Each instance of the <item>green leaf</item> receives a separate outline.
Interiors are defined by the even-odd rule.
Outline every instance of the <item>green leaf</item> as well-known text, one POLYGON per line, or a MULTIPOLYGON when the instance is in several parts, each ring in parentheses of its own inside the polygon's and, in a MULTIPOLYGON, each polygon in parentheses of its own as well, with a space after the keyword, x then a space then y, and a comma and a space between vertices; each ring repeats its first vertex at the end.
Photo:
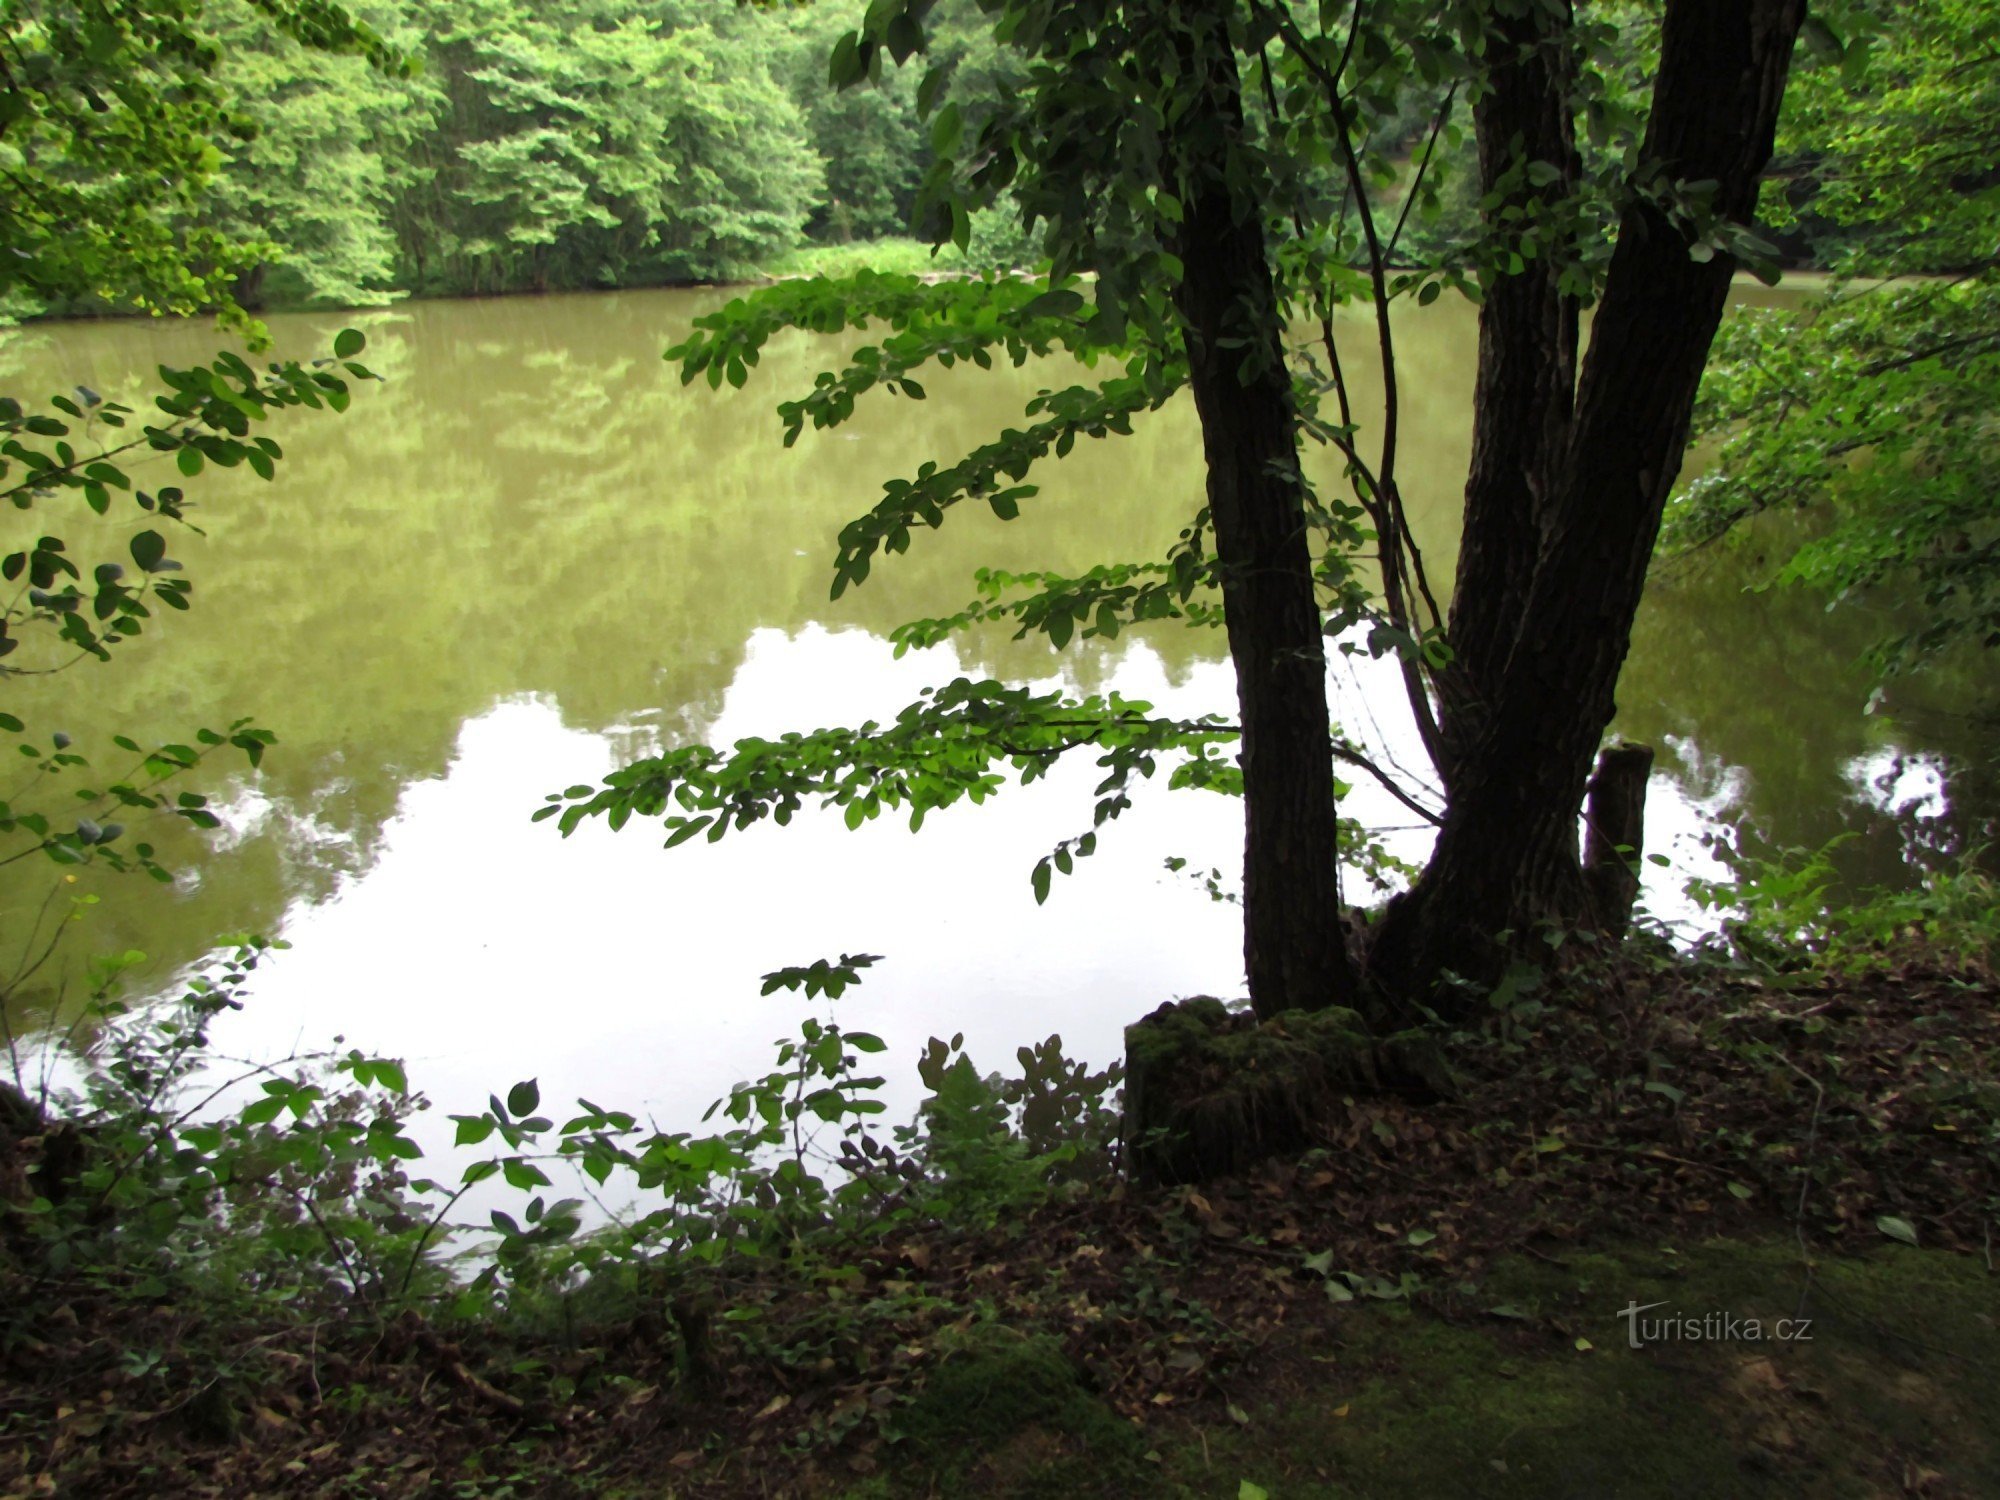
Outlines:
POLYGON ((342 330, 336 336, 333 347, 335 356, 342 359, 350 359, 362 352, 366 346, 366 337, 358 330, 350 327, 342 330))
POLYGON ((1018 316, 1025 318, 1041 318, 1068 317, 1079 311, 1086 305, 1084 297, 1075 291, 1067 289, 1055 289, 1043 293, 1032 299, 1020 309, 1018 316))
POLYGON ((1884 1215, 1876 1217, 1876 1226, 1881 1233, 1890 1238, 1913 1247, 1918 1245, 1918 1234, 1914 1225, 1908 1220, 1897 1216, 1884 1215))
POLYGON ((829 84, 834 90, 841 90, 859 81, 865 75, 866 65, 859 53, 859 38, 856 33, 850 32, 842 35, 835 44, 830 54, 828 78, 829 84))
POLYGON ((537 1109, 540 1100, 538 1080, 532 1079, 515 1084, 507 1096, 507 1108, 509 1113, 517 1118, 530 1115, 537 1109))
POLYGON ((204 460, 201 452, 193 447, 183 446, 176 451, 176 464, 182 474, 191 477, 199 475, 204 467, 204 460))
POLYGON ((139 533, 132 538, 129 545, 130 553, 138 567, 151 573, 164 558, 166 549, 164 538, 157 531, 147 530, 139 533))
POLYGON ((519 1189, 551 1185, 550 1180, 540 1168, 522 1158, 510 1158, 502 1164, 503 1176, 509 1185, 519 1189))
POLYGON ((1801 25, 1799 36, 1813 53, 1825 58, 1840 60, 1844 57, 1845 47, 1841 40, 1824 19, 1814 15, 1808 15, 1801 25))
POLYGON ((931 136, 933 154, 940 159, 949 157, 956 148, 963 134, 963 117, 956 103, 946 104, 933 121, 931 136))

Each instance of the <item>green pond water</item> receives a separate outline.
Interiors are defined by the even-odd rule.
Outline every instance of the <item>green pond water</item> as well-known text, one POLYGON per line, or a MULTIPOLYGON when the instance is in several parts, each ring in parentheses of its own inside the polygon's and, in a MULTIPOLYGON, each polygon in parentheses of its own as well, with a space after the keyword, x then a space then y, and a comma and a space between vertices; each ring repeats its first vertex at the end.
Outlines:
MULTIPOLYGON (((774 408, 857 340, 792 338, 772 349, 744 392, 684 388, 659 354, 719 292, 643 293, 407 305, 387 312, 272 319, 280 352, 314 354, 347 322, 365 328, 383 385, 362 390, 349 414, 282 420, 279 481, 213 471, 186 485, 205 537, 174 537, 197 603, 103 665, 5 684, 6 709, 113 766, 112 733, 173 740, 248 713, 280 736, 263 769, 207 777, 227 828, 210 840, 139 828, 182 873, 172 889, 86 874, 57 900, 95 889, 104 898, 15 999, 11 1029, 29 1035, 76 1001, 87 952, 142 950, 137 989, 160 992, 221 935, 254 930, 289 940, 222 1037, 233 1050, 264 1057, 332 1038, 410 1059, 414 1079, 447 1108, 469 1108, 518 1077, 686 1124, 796 1023, 794 1003, 756 994, 763 971, 849 950, 887 956, 842 1015, 883 1033, 905 1058, 929 1035, 960 1032, 987 1067, 1055 1031, 1079 1054, 1109 1061, 1127 1021, 1174 995, 1241 990, 1236 911, 1163 866, 1170 855, 1235 878, 1238 807, 1211 794, 1151 790, 1038 909, 1028 872, 1054 843, 1090 825, 1090 765, 931 819, 917 836, 889 818, 849 834, 833 814, 663 853, 656 827, 586 825, 568 840, 528 818, 544 796, 660 745, 879 718, 959 672, 1120 691, 1178 711, 1234 711, 1222 636, 1170 628, 1052 649, 995 632, 897 661, 885 639, 893 625, 960 607, 977 566, 1068 569, 1159 557, 1200 502, 1199 437, 1186 401, 1050 468, 1014 523, 966 505, 839 601, 828 601, 833 534, 893 477, 987 440, 1069 367, 927 373, 928 401, 873 398, 851 424, 783 449, 774 408)), ((1972 719, 1978 666, 1871 697, 1857 655, 1882 622, 1796 593, 1746 591, 1762 574, 1754 544, 1656 572, 1621 689, 1618 730, 1659 746, 1647 841, 1676 865, 1649 873, 1648 902, 1666 920, 1690 917, 1679 882, 1714 867, 1701 839, 1720 821, 1782 846, 1850 833, 1841 868, 1856 883, 1907 881, 1913 864, 1982 837, 1997 807, 1989 734, 1972 719)), ((1449 300, 1402 316, 1403 478, 1435 576, 1448 581, 1468 437, 1475 317, 1449 300)), ((120 323, 22 329, 0 344, 0 390, 27 400, 83 382, 112 398, 139 396, 155 363, 198 360, 222 343, 207 327, 120 323)), ((1336 711, 1348 733, 1417 771, 1400 690, 1377 663, 1335 665, 1336 711)), ((58 871, 36 859, 0 869, 0 962, 27 950, 58 871)), ((126 534, 66 502, 13 518, 7 548, 48 529, 106 557, 126 534)), ((1424 840, 1396 804, 1358 788, 1354 802, 1414 857, 1424 840)))

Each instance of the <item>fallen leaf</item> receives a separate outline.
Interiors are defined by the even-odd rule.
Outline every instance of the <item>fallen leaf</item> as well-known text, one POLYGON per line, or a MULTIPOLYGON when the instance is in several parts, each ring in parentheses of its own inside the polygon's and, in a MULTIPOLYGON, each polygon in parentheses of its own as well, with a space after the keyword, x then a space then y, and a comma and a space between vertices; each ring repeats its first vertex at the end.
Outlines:
POLYGON ((1907 1219, 1890 1215, 1877 1216, 1876 1226, 1881 1233, 1890 1238, 1911 1246, 1918 1245, 1918 1236, 1916 1228, 1907 1219))

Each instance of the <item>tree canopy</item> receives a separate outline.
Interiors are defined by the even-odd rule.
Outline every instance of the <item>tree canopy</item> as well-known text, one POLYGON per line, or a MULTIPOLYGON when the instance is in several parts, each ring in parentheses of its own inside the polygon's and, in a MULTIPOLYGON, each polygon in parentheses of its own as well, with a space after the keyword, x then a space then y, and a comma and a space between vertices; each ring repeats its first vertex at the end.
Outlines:
MULTIPOLYGON (((229 292, 236 274, 272 249, 267 237, 231 233, 203 219, 206 195, 225 164, 228 145, 252 139, 256 128, 239 99, 215 78, 224 49, 200 0, 146 0, 138 5, 91 0, 10 0, 0 21, 6 68, 0 71, 0 177, 7 189, 0 207, 0 234, 10 253, 0 267, 0 291, 58 303, 90 298, 167 313, 234 306, 229 292)), ((359 53, 380 65, 402 66, 377 34, 322 0, 245 0, 272 34, 321 48, 359 53)))

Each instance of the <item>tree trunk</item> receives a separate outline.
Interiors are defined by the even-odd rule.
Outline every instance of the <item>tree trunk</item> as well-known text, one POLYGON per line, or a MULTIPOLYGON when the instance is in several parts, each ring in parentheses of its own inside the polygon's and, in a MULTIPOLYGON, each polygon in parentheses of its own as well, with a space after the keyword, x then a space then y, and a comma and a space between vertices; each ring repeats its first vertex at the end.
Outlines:
POLYGON ((1291 388, 1280 340, 1282 330, 1256 198, 1230 184, 1260 177, 1245 143, 1239 79, 1226 25, 1227 6, 1212 6, 1192 18, 1202 32, 1179 31, 1182 62, 1194 86, 1174 142, 1184 215, 1175 248, 1186 270, 1175 289, 1206 456, 1207 489, 1229 645, 1237 679, 1247 827, 1243 890, 1246 966, 1253 1008, 1260 1017, 1351 1002, 1356 986, 1339 919, 1338 852, 1324 649, 1309 548, 1291 388))
POLYGON ((1644 853, 1644 813, 1648 780, 1655 756, 1651 745, 1622 742, 1604 748, 1586 788, 1586 834, 1583 869, 1593 926, 1608 936, 1621 939, 1629 926, 1631 910, 1640 886, 1639 865, 1644 853))
MULTIPOLYGON (((1455 659, 1437 678, 1443 760, 1437 771, 1448 790, 1498 696, 1500 681, 1525 608, 1547 508, 1571 415, 1576 372, 1578 301, 1560 290, 1561 258, 1549 252, 1553 238, 1545 226, 1538 237, 1544 253, 1525 258, 1523 270, 1489 280, 1481 307, 1473 441, 1448 637, 1455 659)), ((1487 41, 1487 88, 1473 108, 1482 191, 1524 211, 1522 227, 1546 223, 1575 190, 1578 161, 1568 97, 1575 73, 1567 35, 1573 23, 1568 0, 1494 17, 1487 41), (1556 175, 1538 184, 1519 169, 1523 161, 1546 163, 1556 175)))
POLYGON ((1772 143, 1792 47, 1803 17, 1804 0, 1670 0, 1663 25, 1660 70, 1633 200, 1626 210, 1582 371, 1563 455, 1544 508, 1537 560, 1515 637, 1474 741, 1458 764, 1433 858, 1415 887, 1383 917, 1371 957, 1371 976, 1394 995, 1461 1012, 1502 973, 1511 953, 1531 948, 1540 923, 1587 924, 1590 910, 1577 854, 1577 815, 1593 756, 1615 709, 1614 694, 1664 505, 1683 457, 1695 392, 1726 301, 1735 261, 1726 252, 1695 260, 1691 232, 1660 203, 1675 182, 1713 182, 1712 212, 1719 221, 1747 221, 1772 143))

